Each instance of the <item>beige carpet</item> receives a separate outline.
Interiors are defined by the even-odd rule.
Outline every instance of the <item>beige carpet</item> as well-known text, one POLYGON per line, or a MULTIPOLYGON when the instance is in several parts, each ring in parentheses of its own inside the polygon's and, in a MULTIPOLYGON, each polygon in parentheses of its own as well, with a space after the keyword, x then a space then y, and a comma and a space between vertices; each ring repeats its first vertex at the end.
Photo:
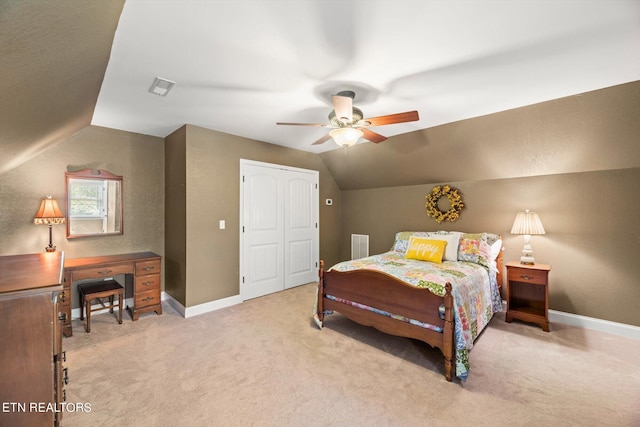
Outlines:
POLYGON ((109 313, 92 317, 92 333, 86 334, 79 320, 73 320, 74 337, 64 339, 70 380, 66 388, 67 401, 86 404, 91 412, 64 413, 63 426, 396 426, 640 426, 640 342, 598 332, 553 324, 549 334, 538 327, 517 322, 505 324, 503 315, 497 315, 476 343, 470 355, 471 371, 468 381, 448 383, 444 378, 442 355, 425 344, 402 338, 392 337, 358 325, 337 314, 328 317, 322 332, 312 323, 311 316, 315 287, 307 285, 185 320, 167 306, 163 315, 148 314, 133 323, 127 314, 121 326, 109 313))

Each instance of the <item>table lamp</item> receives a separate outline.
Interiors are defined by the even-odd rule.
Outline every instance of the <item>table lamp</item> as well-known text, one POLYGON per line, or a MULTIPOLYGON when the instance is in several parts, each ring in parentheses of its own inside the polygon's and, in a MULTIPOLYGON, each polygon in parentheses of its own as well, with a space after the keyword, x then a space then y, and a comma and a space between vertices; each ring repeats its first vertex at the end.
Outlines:
POLYGON ((511 234, 519 234, 524 236, 524 241, 525 243, 522 252, 523 255, 520 260, 521 264, 531 265, 535 265, 532 248, 530 244, 531 235, 541 235, 546 233, 537 213, 536 212, 532 212, 527 209, 523 212, 518 212, 511 230, 511 234))
POLYGON ((42 201, 39 210, 34 218, 34 224, 44 224, 49 226, 49 245, 44 249, 48 252, 56 252, 56 247, 52 245, 52 225, 57 224, 62 224, 66 222, 66 218, 62 214, 55 199, 54 200, 50 194, 44 199, 42 201))

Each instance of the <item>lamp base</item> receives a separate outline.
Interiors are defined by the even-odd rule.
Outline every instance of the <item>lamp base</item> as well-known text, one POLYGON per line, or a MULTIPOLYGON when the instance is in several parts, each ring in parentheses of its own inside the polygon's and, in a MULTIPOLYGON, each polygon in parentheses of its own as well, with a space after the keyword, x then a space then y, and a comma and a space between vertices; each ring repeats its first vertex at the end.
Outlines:
POLYGON ((534 265, 535 263, 535 261, 533 257, 531 256, 522 256, 520 259, 520 263, 526 265, 534 265))

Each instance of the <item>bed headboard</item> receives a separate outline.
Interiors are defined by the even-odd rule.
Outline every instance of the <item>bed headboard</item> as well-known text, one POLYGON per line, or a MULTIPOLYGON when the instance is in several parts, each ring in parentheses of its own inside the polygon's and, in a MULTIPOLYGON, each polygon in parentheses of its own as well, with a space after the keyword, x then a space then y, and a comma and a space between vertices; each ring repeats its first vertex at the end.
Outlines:
MULTIPOLYGON (((469 233, 454 231, 401 231, 396 233, 394 242, 391 250, 405 253, 408 249, 410 237, 415 236, 439 239, 444 235, 456 234, 463 238, 468 238, 475 242, 481 239, 486 243, 491 246, 499 240, 501 246, 495 258, 497 274, 496 279, 498 286, 501 289, 503 285, 504 275, 504 265, 503 254, 504 248, 502 245, 502 236, 497 234, 487 232, 477 233, 469 233)), ((472 251, 465 256, 464 260, 474 262, 478 260, 477 252, 472 251)), ((493 256, 495 249, 491 249, 491 256, 493 256)), ((459 251, 457 259, 461 260, 459 251)), ((486 261, 481 264, 486 266, 486 261)))

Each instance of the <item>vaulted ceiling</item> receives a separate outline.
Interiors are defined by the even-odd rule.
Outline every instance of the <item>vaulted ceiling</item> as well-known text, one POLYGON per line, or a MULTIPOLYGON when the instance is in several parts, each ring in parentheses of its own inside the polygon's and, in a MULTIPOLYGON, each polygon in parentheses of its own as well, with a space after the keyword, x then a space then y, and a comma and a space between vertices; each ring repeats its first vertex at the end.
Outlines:
POLYGON ((90 125, 109 59, 111 48, 124 0, 95 1, 73 0, 58 1, 16 0, 0 1, 0 174, 21 164, 52 145, 62 141, 85 127, 90 125))
MULTIPOLYGON (((91 124, 163 137, 186 123, 319 154, 340 148, 330 141, 321 145, 310 145, 328 130, 323 128, 275 126, 278 121, 327 123, 331 96, 341 90, 356 91, 354 103, 369 117, 418 109, 420 121, 377 127, 373 130, 389 137, 429 129, 449 123, 640 80, 640 2, 635 0, 479 1, 398 0, 275 0, 161 1, 9 0, 0 2, 0 94, 0 174, 91 124), (166 98, 148 93, 155 76, 177 82, 166 98)), ((338 154, 326 154, 328 161, 338 154)))

